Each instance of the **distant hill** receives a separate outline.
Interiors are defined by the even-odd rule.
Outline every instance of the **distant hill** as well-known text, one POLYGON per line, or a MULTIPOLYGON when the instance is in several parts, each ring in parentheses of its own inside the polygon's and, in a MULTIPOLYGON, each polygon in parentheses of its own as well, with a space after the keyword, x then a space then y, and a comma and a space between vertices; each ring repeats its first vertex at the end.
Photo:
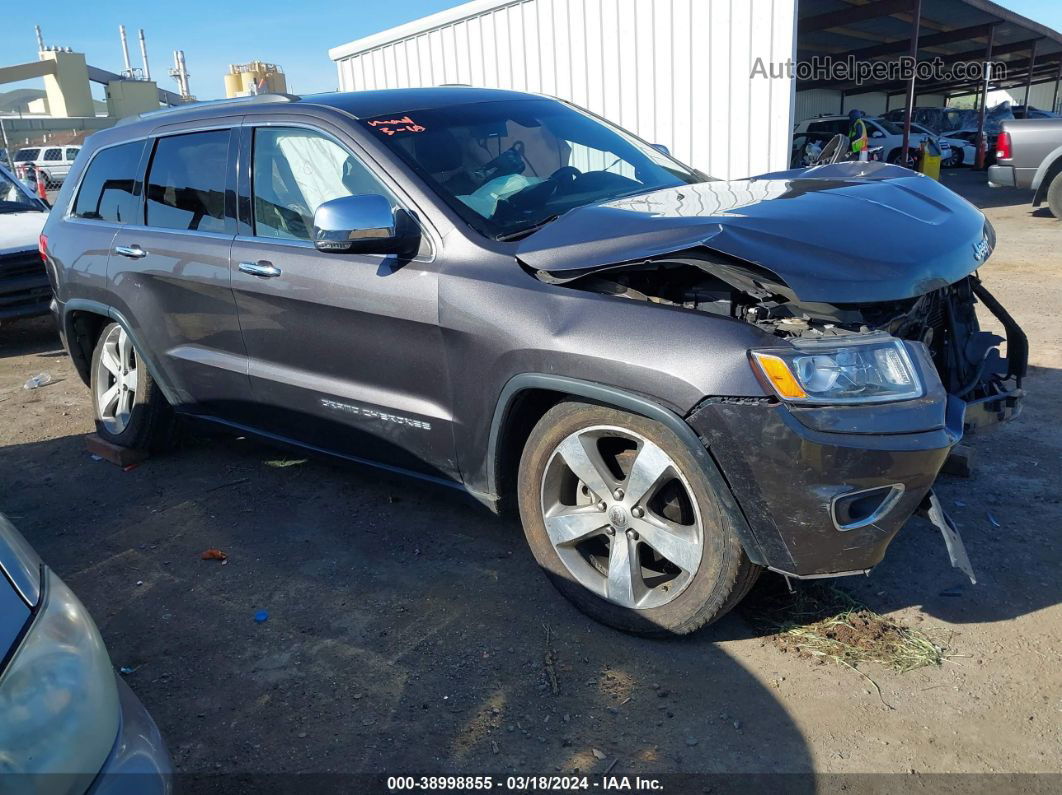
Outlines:
POLYGON ((26 112, 28 104, 32 101, 45 97, 45 91, 40 89, 25 88, 21 88, 4 92, 0 92, 0 112, 16 113, 19 112, 26 112))
MULTIPOLYGON (((28 104, 33 101, 45 97, 47 93, 42 89, 22 88, 0 93, 0 113, 26 113, 28 104)), ((107 103, 93 98, 94 110, 98 114, 107 112, 107 103)))

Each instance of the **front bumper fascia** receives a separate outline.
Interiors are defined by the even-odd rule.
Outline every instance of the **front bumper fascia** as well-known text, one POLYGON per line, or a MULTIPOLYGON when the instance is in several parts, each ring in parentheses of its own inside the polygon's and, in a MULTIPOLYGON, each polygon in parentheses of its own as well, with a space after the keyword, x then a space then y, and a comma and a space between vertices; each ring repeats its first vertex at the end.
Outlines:
POLYGON ((711 399, 699 405, 686 419, 708 447, 728 483, 746 519, 757 549, 747 550, 754 562, 795 577, 806 578, 862 573, 881 561, 891 540, 922 503, 950 451, 962 436, 965 403, 958 399, 941 396, 942 422, 935 429, 908 434, 895 426, 890 434, 882 428, 894 410, 897 418, 907 416, 906 410, 885 408, 865 412, 874 431, 859 433, 849 421, 844 432, 823 431, 805 424, 790 407, 771 400, 711 399), (846 495, 891 487, 888 509, 870 523, 845 530, 839 529, 834 504, 846 495))
POLYGON ((47 277, 42 268, 40 275, 34 275, 0 279, 0 320, 7 320, 33 317, 48 314, 50 302, 52 298, 52 289, 47 277))

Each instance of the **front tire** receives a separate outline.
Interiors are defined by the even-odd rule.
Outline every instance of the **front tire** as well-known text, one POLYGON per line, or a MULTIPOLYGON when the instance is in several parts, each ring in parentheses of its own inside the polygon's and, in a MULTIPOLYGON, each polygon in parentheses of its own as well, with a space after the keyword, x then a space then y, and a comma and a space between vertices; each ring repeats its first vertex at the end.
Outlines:
POLYGON ((685 635, 717 619, 734 606, 754 582, 760 571, 745 555, 732 520, 699 463, 673 431, 650 419, 610 408, 577 402, 564 402, 547 412, 531 433, 521 458, 518 487, 521 518, 532 553, 555 586, 584 613, 603 623, 628 632, 652 636, 685 635))
POLYGON ((109 323, 100 334, 93 353, 90 372, 90 386, 94 407, 97 432, 100 437, 114 444, 129 448, 157 450, 167 447, 171 443, 174 424, 173 412, 133 346, 131 338, 119 323, 109 323))

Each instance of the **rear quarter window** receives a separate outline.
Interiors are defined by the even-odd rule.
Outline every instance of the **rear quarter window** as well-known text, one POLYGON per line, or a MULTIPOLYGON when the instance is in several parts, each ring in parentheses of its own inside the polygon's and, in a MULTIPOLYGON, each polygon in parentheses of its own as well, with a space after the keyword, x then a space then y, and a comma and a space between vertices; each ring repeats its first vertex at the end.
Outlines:
POLYGON ((36 160, 40 152, 40 148, 31 148, 29 149, 23 149, 16 153, 14 158, 15 162, 28 162, 36 160))
POLYGON ((102 149, 94 156, 87 169, 76 199, 73 215, 80 218, 118 223, 134 223, 138 201, 136 193, 136 182, 144 146, 143 140, 102 149))

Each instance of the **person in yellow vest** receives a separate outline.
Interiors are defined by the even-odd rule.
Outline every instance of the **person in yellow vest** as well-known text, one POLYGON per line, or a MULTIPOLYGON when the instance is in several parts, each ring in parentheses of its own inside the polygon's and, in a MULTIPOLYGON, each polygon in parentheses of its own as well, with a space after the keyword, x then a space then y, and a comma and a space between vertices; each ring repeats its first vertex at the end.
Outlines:
POLYGON ((864 112, 857 109, 852 109, 849 114, 850 125, 849 134, 849 138, 851 146, 851 150, 858 160, 864 162, 868 161, 868 133, 866 124, 863 120, 865 116, 864 112))

